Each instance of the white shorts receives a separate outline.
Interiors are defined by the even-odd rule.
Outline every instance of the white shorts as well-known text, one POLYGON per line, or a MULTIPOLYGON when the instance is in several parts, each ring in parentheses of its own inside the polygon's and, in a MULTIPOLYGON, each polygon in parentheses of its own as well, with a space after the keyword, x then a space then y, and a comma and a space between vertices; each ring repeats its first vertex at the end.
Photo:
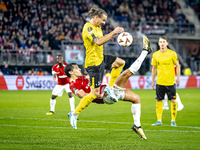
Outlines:
POLYGON ((67 93, 71 92, 70 87, 69 89, 69 84, 65 84, 67 85, 56 85, 53 90, 52 93, 52 95, 61 96, 62 96, 63 92, 66 91, 67 93))
MULTIPOLYGON (((114 88, 115 94, 118 100, 123 100, 124 98, 125 94, 124 90, 125 92, 125 88, 118 87, 115 83, 114 88)), ((108 104, 112 104, 117 103, 112 100, 107 96, 108 97, 103 98, 103 101, 108 104)))

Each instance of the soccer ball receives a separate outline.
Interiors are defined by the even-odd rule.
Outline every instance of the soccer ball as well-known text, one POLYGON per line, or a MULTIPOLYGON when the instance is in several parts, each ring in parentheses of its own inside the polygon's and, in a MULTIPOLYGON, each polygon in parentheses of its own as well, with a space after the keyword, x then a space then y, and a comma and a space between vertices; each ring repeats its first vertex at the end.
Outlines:
POLYGON ((133 40, 133 38, 131 34, 127 32, 123 32, 121 33, 120 33, 117 39, 118 44, 123 47, 127 47, 130 46, 133 40))

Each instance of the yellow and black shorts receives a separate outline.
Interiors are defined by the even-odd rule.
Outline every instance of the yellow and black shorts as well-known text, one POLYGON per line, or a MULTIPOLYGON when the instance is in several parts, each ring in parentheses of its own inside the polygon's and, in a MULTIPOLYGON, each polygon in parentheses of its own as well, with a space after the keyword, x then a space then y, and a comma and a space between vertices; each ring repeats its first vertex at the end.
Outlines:
POLYGON ((165 92, 167 94, 168 98, 168 100, 176 99, 176 85, 175 84, 171 86, 165 86, 156 84, 156 99, 159 100, 163 100, 164 98, 165 92))
POLYGON ((99 85, 101 85, 104 74, 104 70, 106 69, 110 70, 112 66, 112 65, 115 61, 117 57, 115 56, 108 55, 104 55, 104 59, 102 63, 100 65, 96 66, 90 66, 86 68, 86 70, 88 73, 90 77, 90 87, 93 88, 97 88, 101 86, 99 85))

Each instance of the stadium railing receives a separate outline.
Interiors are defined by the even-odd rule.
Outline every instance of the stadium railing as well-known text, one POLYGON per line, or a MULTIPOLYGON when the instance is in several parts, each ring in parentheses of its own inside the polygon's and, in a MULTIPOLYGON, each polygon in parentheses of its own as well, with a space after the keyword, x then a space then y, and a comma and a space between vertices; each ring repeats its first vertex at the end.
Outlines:
MULTIPOLYGON (((62 46, 62 50, 16 50, 4 49, 0 51, 0 65, 5 65, 3 64, 7 63, 11 66, 51 66, 55 64, 56 63, 56 59, 55 59, 57 54, 62 54, 65 60, 66 54, 67 56, 66 50, 70 50, 72 52, 76 50, 81 50, 80 56, 82 57, 81 60, 84 59, 84 52, 85 50, 82 42, 71 42, 62 46)), ((133 43, 128 47, 122 47, 116 42, 109 42, 104 45, 104 54, 115 55, 117 56, 130 58, 137 57, 141 52, 142 48, 142 44, 140 43, 133 43)), ((82 61, 84 65, 84 60, 82 61)))
POLYGON ((195 33, 195 28, 193 24, 189 23, 171 23, 165 22, 167 23, 157 22, 150 22, 146 21, 148 22, 141 22, 140 24, 142 28, 142 33, 147 34, 163 35, 167 33, 173 34, 174 33, 181 34, 194 35, 195 33))
POLYGON ((5 65, 3 64, 7 63, 12 66, 12 65, 19 66, 30 66, 35 65, 42 66, 47 65, 51 66, 56 63, 56 59, 55 59, 57 54, 64 53, 60 50, 38 50, 40 51, 35 50, 31 51, 32 50, 15 50, 5 49, 0 51, 0 65, 5 65))

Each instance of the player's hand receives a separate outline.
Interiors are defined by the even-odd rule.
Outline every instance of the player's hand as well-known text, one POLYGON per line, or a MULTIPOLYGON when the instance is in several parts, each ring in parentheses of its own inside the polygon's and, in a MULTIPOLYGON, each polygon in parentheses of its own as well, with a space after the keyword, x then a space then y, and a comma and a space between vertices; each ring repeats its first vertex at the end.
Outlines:
POLYGON ((155 84, 156 83, 152 82, 152 87, 154 91, 155 89, 155 84))
POLYGON ((85 77, 89 80, 90 80, 90 78, 89 74, 85 77))
POLYGON ((178 77, 176 80, 177 85, 178 87, 180 83, 180 79, 178 77))
POLYGON ((116 34, 120 33, 124 31, 124 28, 120 27, 116 27, 114 30, 115 35, 116 34))

